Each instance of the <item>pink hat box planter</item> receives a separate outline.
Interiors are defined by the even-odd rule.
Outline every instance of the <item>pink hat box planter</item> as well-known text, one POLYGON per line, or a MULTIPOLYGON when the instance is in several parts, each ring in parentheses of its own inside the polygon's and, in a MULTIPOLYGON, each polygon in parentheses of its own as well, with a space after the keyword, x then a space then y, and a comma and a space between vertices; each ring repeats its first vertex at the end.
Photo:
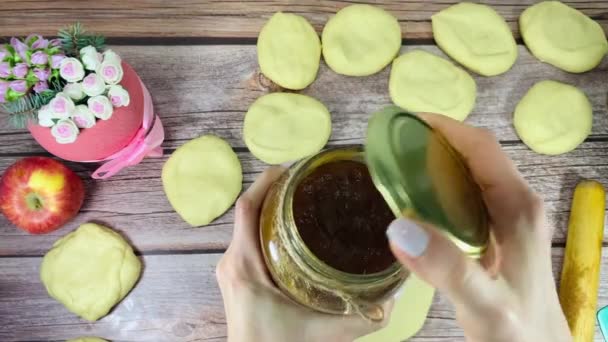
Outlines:
MULTIPOLYGON (((145 128, 142 126, 144 117, 144 98, 150 100, 148 92, 136 73, 128 64, 122 62, 124 76, 120 84, 129 92, 131 98, 128 106, 114 109, 112 117, 107 120, 99 120, 93 127, 82 129, 74 143, 66 144, 58 143, 51 133, 51 128, 41 126, 34 122, 29 123, 28 128, 35 140, 46 150, 56 156, 63 159, 78 162, 98 162, 110 159, 133 143, 136 138, 141 139, 138 133, 145 133, 146 129, 150 130, 149 119, 145 128)), ((152 150, 147 145, 147 155, 152 157, 157 156, 162 156, 162 150, 158 147, 163 140, 155 135, 156 145, 152 150)), ((162 124, 157 117, 153 131, 162 133, 162 124)), ((107 175, 98 175, 96 171, 93 178, 107 178, 107 175)), ((152 108, 146 108, 149 112, 152 108)), ((143 151, 145 148, 140 147, 143 151)))
POLYGON ((103 162, 102 166, 92 174, 93 178, 102 179, 110 177, 126 167, 137 164, 145 157, 159 157, 163 155, 161 145, 164 139, 164 131, 160 119, 155 115, 150 94, 132 67, 123 61, 111 49, 102 53, 103 38, 83 34, 80 26, 74 26, 69 30, 60 31, 60 39, 49 41, 35 34, 22 40, 13 38, 10 43, 0 47, 0 79, 0 102, 13 117, 27 117, 27 127, 34 138, 45 150, 62 159, 78 162, 103 162), (70 41, 80 43, 84 40, 94 45, 78 46, 70 45, 70 41))
POLYGON ((81 130, 75 142, 68 144, 59 144, 51 134, 51 128, 41 126, 34 122, 30 122, 28 128, 34 138, 44 149, 58 157, 67 160, 78 162, 85 162, 95 160, 102 160, 114 154, 129 144, 142 125, 143 117, 143 94, 138 77, 130 66, 123 62, 124 77, 120 84, 128 91, 131 97, 130 104, 126 107, 116 108, 111 118, 107 120, 100 120, 93 127, 81 130))

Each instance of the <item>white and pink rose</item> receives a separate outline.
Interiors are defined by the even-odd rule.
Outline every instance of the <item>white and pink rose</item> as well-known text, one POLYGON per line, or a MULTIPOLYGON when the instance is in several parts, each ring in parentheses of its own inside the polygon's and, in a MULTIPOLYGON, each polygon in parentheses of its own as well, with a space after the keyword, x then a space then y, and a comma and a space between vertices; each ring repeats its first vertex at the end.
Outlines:
POLYGON ((49 102, 49 106, 54 118, 61 119, 68 119, 72 114, 75 108, 75 104, 69 96, 62 92, 60 92, 49 102))
POLYGON ((69 96, 72 100, 77 101, 78 101, 84 98, 85 96, 82 83, 69 83, 64 86, 63 93, 64 93, 69 96))
POLYGON ((54 124, 53 118, 54 118, 52 110, 51 110, 49 105, 43 105, 38 111, 38 123, 40 126, 47 127, 52 127, 54 124))
POLYGON ((113 112, 113 108, 111 103, 109 99, 105 96, 95 96, 88 99, 87 103, 88 107, 95 116, 96 117, 102 120, 107 120, 112 117, 113 112))
POLYGON ((121 60, 120 56, 110 49, 107 49, 103 54, 103 61, 113 62, 119 64, 121 64, 121 60))
POLYGON ((129 94, 126 89, 119 85, 113 85, 109 87, 108 96, 111 102, 114 107, 122 107, 130 105, 130 98, 129 94))
POLYGON ((93 97, 104 93, 106 89, 106 85, 103 79, 99 75, 95 73, 91 73, 84 78, 82 84, 82 88, 84 93, 88 96, 93 97))
POLYGON ((92 112, 87 105, 78 105, 75 109, 72 116, 72 120, 78 128, 90 128, 94 126, 96 122, 95 116, 92 112))
POLYGON ((75 123, 70 119, 60 119, 51 129, 51 134, 56 140, 60 144, 64 144, 73 143, 76 139, 79 133, 79 130, 75 123))
POLYGON ((92 71, 96 71, 101 64, 102 60, 102 55, 97 51, 95 47, 89 45, 89 46, 81 49, 80 52, 81 59, 84 65, 85 69, 92 71))
POLYGON ((78 59, 70 57, 71 58, 65 58, 61 61, 59 70, 60 72, 60 76, 68 82, 72 83, 77 82, 83 79, 85 72, 82 63, 78 59))
POLYGON ((99 67, 97 72, 102 78, 105 83, 109 85, 113 85, 118 84, 122 80, 123 76, 123 71, 122 67, 120 63, 113 60, 104 60, 99 67))

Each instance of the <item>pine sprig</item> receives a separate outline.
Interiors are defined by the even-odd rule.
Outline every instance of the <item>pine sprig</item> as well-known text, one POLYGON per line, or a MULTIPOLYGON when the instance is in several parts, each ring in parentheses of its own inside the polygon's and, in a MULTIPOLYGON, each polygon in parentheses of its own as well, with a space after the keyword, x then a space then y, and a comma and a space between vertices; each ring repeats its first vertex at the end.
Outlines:
POLYGON ((61 41, 63 49, 67 55, 71 56, 78 57, 80 49, 90 45, 94 47, 99 51, 103 50, 105 43, 105 37, 100 35, 92 34, 87 33, 79 22, 78 22, 68 27, 60 30, 59 29, 58 36, 61 41))
POLYGON ((3 109, 9 114, 9 122, 13 128, 25 128, 30 120, 37 120, 37 111, 43 106, 49 103, 61 89, 61 85, 57 80, 50 85, 52 86, 47 90, 41 93, 30 93, 14 101, 6 103, 2 105, 3 109))

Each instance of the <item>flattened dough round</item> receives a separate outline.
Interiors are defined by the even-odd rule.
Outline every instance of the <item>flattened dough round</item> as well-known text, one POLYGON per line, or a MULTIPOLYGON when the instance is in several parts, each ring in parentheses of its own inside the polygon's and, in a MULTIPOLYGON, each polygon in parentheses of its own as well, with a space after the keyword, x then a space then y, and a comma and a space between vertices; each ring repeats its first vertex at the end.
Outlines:
POLYGON ((516 107, 514 115, 514 125, 517 133, 524 143, 534 151, 541 154, 554 155, 565 153, 575 149, 591 133, 592 123, 592 108, 590 102, 583 92, 573 86, 554 81, 546 80, 537 83, 529 90, 516 107))
POLYGON ((393 62, 389 83, 389 90, 392 101, 400 107, 412 112, 430 112, 445 115, 460 121, 464 120, 474 108, 476 96, 476 84, 473 78, 464 70, 458 67, 451 62, 443 58, 422 50, 413 50, 402 55, 393 62))
POLYGON ((321 45, 320 40, 315 30, 305 18, 297 15, 276 12, 264 26, 259 34, 257 45, 258 61, 263 74, 277 84, 284 88, 297 90, 305 88, 315 80, 319 66, 321 53, 321 45))
POLYGON ((236 200, 242 188, 242 168, 237 156, 228 143, 218 137, 211 135, 206 135, 192 140, 179 147, 166 162, 162 171, 162 180, 165 193, 169 201, 177 213, 189 224, 194 227, 208 224, 228 210, 236 200))
POLYGON ((57 241, 43 259, 40 272, 41 279, 46 288, 49 295, 61 303, 72 312, 89 321, 95 321, 104 316, 119 302, 123 299, 136 283, 141 271, 141 263, 134 253, 131 247, 119 234, 108 228, 92 223, 86 223, 57 241))
POLYGON ((378 72, 388 65, 399 52, 401 44, 401 28, 396 18, 389 13, 380 8, 369 5, 358 4, 346 7, 337 12, 327 23, 324 28, 322 34, 323 55, 326 62, 333 71, 339 74, 351 76, 366 76, 378 72))
POLYGON ((107 342, 106 340, 96 337, 82 337, 75 339, 71 339, 65 342, 107 342))
POLYGON ((568 72, 579 73, 588 71, 597 66, 608 51, 608 43, 602 27, 596 22, 577 10, 557 1, 546 1, 534 5, 526 9, 519 18, 520 31, 526 45, 535 56, 542 61, 553 65, 568 72))
POLYGON ((269 164, 280 164, 301 159, 320 151, 327 142, 331 134, 331 118, 328 110, 320 101, 308 96, 289 93, 272 93, 258 98, 250 107, 245 117, 244 124, 244 139, 247 146, 255 157, 269 164))
POLYGON ((486 5, 464 2, 449 7, 437 13, 432 16, 432 24, 434 39, 442 50, 456 61, 468 68, 484 76, 492 76, 501 74, 509 70, 515 62, 518 54, 516 42, 509 27, 504 19, 490 7, 486 5))

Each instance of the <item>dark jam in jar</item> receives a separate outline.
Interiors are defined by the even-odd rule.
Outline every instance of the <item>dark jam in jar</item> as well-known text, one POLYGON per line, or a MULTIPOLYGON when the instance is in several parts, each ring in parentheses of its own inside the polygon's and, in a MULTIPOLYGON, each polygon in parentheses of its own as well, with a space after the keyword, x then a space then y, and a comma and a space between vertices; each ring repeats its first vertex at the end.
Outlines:
POLYGON ((352 274, 363 274, 376 273, 387 269, 395 260, 390 250, 385 233, 388 226, 395 217, 379 192, 375 187, 365 164, 356 161, 342 160, 321 165, 303 179, 297 187, 293 199, 293 213, 296 226, 304 243, 316 257, 335 269, 352 274))

